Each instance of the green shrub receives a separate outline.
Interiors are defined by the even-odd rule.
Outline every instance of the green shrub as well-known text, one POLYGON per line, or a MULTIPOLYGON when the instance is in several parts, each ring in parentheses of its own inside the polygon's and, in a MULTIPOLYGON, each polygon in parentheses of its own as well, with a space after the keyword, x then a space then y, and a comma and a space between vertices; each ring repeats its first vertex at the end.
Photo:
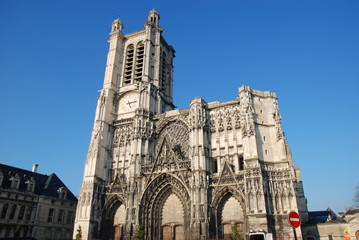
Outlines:
POLYGON ((134 240, 143 240, 145 239, 145 235, 144 226, 142 225, 141 225, 137 226, 137 227, 134 234, 134 240))
POLYGON ((79 226, 77 230, 76 239, 77 240, 82 240, 82 233, 81 226, 79 226))

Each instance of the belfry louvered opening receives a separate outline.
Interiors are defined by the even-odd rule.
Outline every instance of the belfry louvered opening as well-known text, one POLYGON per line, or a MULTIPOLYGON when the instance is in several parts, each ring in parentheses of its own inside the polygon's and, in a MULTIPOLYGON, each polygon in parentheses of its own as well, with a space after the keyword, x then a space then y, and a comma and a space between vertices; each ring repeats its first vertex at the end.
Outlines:
POLYGON ((162 52, 162 59, 161 63, 162 61, 161 72, 161 87, 163 91, 165 89, 166 81, 167 80, 166 77, 167 68, 166 53, 164 52, 162 52))
POLYGON ((137 45, 136 54, 135 72, 134 80, 136 81, 140 81, 142 77, 143 71, 144 53, 144 44, 143 42, 139 42, 137 45))
POLYGON ((131 82, 132 74, 133 70, 134 56, 134 45, 130 45, 127 47, 125 63, 124 76, 123 83, 126 84, 130 84, 131 82))

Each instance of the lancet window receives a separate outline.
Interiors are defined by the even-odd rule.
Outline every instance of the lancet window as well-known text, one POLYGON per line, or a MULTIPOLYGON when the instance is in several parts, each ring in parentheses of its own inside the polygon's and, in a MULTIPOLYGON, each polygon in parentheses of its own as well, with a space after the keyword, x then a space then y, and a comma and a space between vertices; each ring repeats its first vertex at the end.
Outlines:
POLYGON ((134 44, 133 46, 132 44, 127 47, 125 63, 124 74, 123 79, 123 83, 124 85, 132 83, 131 82, 132 75, 133 71, 134 55, 134 44))
POLYGON ((135 81, 140 81, 142 76, 143 71, 144 53, 144 44, 141 40, 141 42, 137 44, 136 55, 135 73, 135 81))
POLYGON ((143 74, 144 56, 145 48, 143 40, 136 45, 136 47, 132 44, 127 47, 126 53, 124 70, 123 79, 123 85, 131 84, 133 80, 136 82, 141 81, 143 74))

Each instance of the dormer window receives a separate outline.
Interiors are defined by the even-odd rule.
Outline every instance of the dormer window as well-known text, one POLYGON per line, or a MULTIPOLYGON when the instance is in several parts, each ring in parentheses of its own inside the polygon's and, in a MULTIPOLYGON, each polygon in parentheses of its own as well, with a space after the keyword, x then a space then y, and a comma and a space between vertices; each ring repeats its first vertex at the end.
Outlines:
POLYGON ((33 192, 34 188, 34 184, 33 183, 29 183, 28 185, 28 189, 27 190, 31 192, 33 192))
POLYGON ((67 192, 68 192, 67 188, 63 187, 60 187, 57 191, 59 194, 59 198, 62 199, 66 199, 67 197, 67 192))
POLYGON ((19 189, 20 182, 20 178, 18 174, 16 174, 16 175, 10 178, 11 184, 11 188, 15 189, 19 189))
POLYGON ((27 191, 30 192, 34 192, 35 186, 35 180, 32 178, 28 180, 24 183, 27 185, 27 191))

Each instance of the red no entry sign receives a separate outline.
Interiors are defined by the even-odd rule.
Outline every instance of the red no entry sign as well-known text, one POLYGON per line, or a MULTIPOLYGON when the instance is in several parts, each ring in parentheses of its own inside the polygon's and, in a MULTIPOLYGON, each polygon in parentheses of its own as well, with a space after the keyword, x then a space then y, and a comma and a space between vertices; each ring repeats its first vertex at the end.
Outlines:
POLYGON ((296 228, 300 226, 301 224, 301 220, 299 214, 296 212, 290 212, 288 216, 288 220, 290 224, 293 228, 296 228))

